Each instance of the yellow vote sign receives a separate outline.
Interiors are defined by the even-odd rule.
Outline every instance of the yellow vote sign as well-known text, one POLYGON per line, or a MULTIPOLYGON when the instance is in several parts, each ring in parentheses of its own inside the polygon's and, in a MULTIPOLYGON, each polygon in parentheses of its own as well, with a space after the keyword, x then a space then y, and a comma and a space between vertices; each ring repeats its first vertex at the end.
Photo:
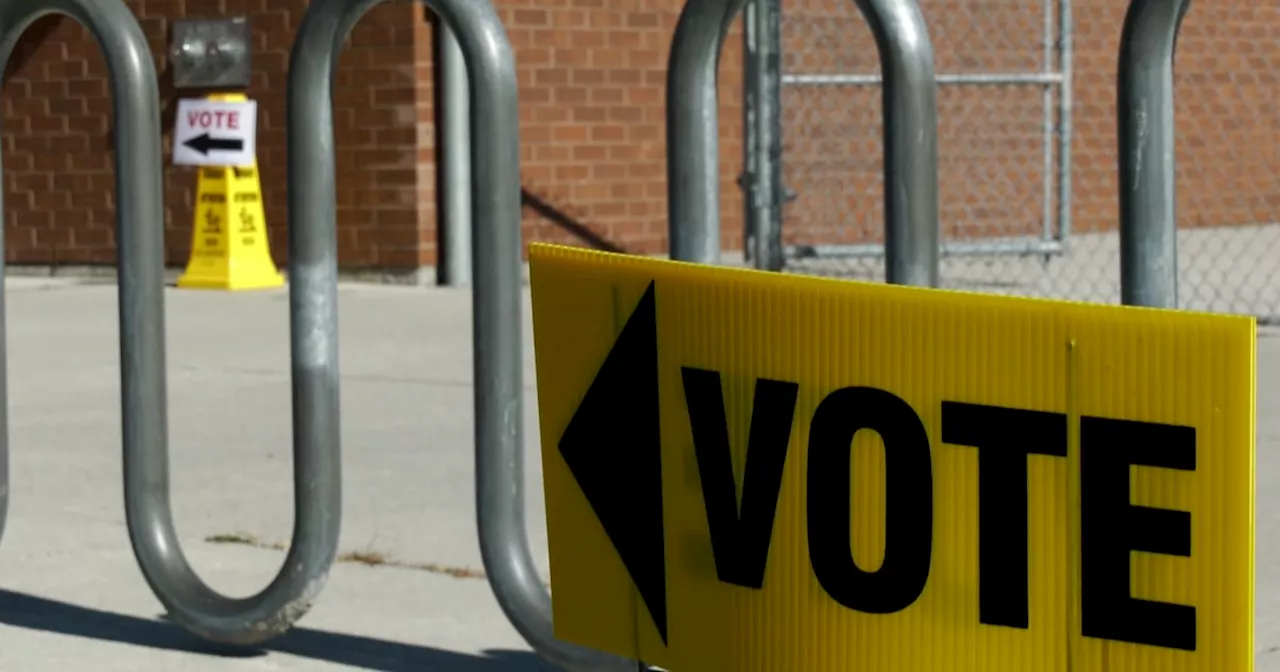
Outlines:
POLYGON ((709 267, 536 244, 530 250, 538 399, 549 534, 554 622, 558 638, 680 672, 741 671, 817 672, 1244 671, 1253 668, 1255 323, 1249 318, 992 296, 709 267))
MULTIPOLYGON (((176 284, 182 288, 232 290, 252 290, 281 287, 285 282, 271 256, 261 184, 256 159, 246 165, 204 165, 199 168, 193 217, 192 245, 188 264, 176 284)), ((222 94, 209 97, 212 102, 242 102, 246 100, 244 94, 222 94)), ((206 148, 211 143, 224 142, 204 136, 196 146, 206 148)), ((208 113, 209 118, 224 118, 208 113)))

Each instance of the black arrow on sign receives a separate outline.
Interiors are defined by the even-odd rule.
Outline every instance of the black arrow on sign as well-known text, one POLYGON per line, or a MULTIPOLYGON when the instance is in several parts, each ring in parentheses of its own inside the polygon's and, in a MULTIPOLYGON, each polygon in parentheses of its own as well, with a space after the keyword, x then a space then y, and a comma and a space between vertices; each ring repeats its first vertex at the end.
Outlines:
POLYGON ((629 573, 662 638, 667 642, 667 614, 660 442, 655 285, 651 282, 628 320, 559 441, 558 448, 629 573))
POLYGON ((217 138, 211 137, 207 132, 186 140, 182 144, 207 156, 211 150, 229 151, 243 151, 243 139, 217 138))

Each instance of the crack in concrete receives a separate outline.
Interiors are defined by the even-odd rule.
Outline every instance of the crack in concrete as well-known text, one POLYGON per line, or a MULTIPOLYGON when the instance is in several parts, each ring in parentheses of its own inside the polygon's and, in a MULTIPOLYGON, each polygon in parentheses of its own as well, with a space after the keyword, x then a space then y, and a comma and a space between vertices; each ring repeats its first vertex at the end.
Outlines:
MULTIPOLYGON (((387 554, 376 551, 349 551, 338 555, 335 562, 347 564, 359 564, 371 567, 391 567, 452 576, 456 578, 479 579, 487 578, 483 570, 437 563, 406 561, 393 558, 387 554)), ((253 535, 244 533, 224 533, 211 535, 203 539, 209 544, 238 545, 267 550, 288 551, 288 543, 262 540, 253 535)))

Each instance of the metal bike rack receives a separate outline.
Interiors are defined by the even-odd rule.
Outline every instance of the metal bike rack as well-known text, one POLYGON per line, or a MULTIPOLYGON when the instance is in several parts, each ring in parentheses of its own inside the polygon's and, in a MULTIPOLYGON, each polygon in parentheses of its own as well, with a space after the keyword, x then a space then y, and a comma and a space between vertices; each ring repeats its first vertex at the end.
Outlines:
POLYGON ((718 104, 718 67, 725 36, 747 0, 687 0, 675 29, 667 70, 667 150, 669 230, 670 258, 713 265, 720 263, 720 206, 718 104))
MULTIPOLYGON (((7 27, 0 49, 5 64, 24 30, 39 17, 52 13, 68 14, 89 29, 103 48, 113 89, 118 201, 117 212, 124 483, 127 524, 134 552, 145 578, 174 621, 204 639, 248 645, 282 633, 306 611, 322 587, 336 552, 340 512, 336 346, 332 277, 301 275, 293 286, 295 478, 297 517, 292 543, 281 573, 259 594, 243 599, 227 598, 208 587, 195 573, 182 552, 172 519, 169 492, 164 313, 163 196, 159 98, 156 76, 148 43, 131 12, 120 0, 9 0, 0 4, 0 25, 7 27)), ((0 510, 7 507, 7 479, 0 500, 0 510)), ((7 463, 7 444, 0 451, 7 463)))
MULTIPOLYGON (((65 14, 84 25, 98 40, 104 52, 112 81, 117 133, 121 139, 117 160, 117 187, 119 194, 117 216, 117 234, 121 240, 120 253, 124 254, 126 241, 136 237, 141 222, 162 222, 162 211, 153 192, 159 182, 158 143, 154 167, 150 162, 148 136, 159 136, 158 103, 156 99, 155 75, 149 59, 135 58, 140 53, 149 53, 134 17, 122 3, 110 0, 99 3, 91 0, 6 0, 0 3, 0 69, 6 69, 17 43, 33 22, 48 14, 65 14), (122 162, 136 163, 144 177, 151 177, 145 171, 155 168, 157 178, 154 184, 147 179, 126 179, 119 168, 122 162)), ((5 293, 0 290, 0 538, 4 531, 8 513, 9 487, 9 451, 5 293)), ((3 239, 0 235, 0 289, 6 279, 3 239)), ((121 323, 122 349, 127 342, 121 323)))
POLYGON ((468 287, 471 283, 471 244, 470 197, 468 88, 466 68, 459 45, 451 30, 442 21, 436 21, 434 35, 439 60, 440 90, 438 97, 441 142, 437 154, 441 165, 440 174, 441 227, 444 239, 438 264, 438 284, 456 287, 468 287))
MULTIPOLYGON (((547 660, 573 672, 635 671, 639 663, 566 643, 554 637, 549 595, 535 570, 525 529, 522 358, 520 189, 517 84, 513 53, 503 27, 490 3, 478 0, 426 0, 426 4, 449 28, 457 39, 467 66, 470 88, 472 242, 477 521, 483 563, 497 601, 516 629, 547 660)), ((337 53, 348 31, 365 12, 383 0, 314 0, 302 20, 290 61, 288 104, 290 229, 291 259, 301 274, 318 279, 328 291, 332 286, 336 248, 335 166, 330 88, 337 53)), ((308 299, 333 306, 332 295, 316 293, 308 299)))
MULTIPOLYGON (((0 66, 7 63, 23 32, 37 19, 52 12, 68 15, 89 29, 103 49, 112 85, 118 203, 116 214, 125 509, 131 543, 143 576, 176 623, 205 639, 251 645, 281 634, 306 613, 323 587, 336 554, 341 512, 335 175, 331 94, 337 54, 354 23, 381 0, 315 0, 305 15, 290 60, 288 121, 290 293, 294 449, 295 527, 283 568, 265 589, 249 598, 229 598, 208 587, 192 569, 179 544, 170 508, 164 318, 163 191, 158 86, 147 40, 123 0, 0 0, 0 66)), ((573 672, 633 672, 644 664, 561 642, 553 634, 549 596, 536 573, 525 530, 522 374, 520 189, 517 91, 513 52, 492 5, 476 0, 424 0, 456 36, 470 76, 472 238, 477 522, 484 565, 498 603, 516 628, 544 658, 573 672)), ((1118 71, 1122 292, 1124 304, 1177 307, 1174 176, 1173 61, 1177 33, 1191 0, 1132 0, 1126 17, 1118 71)), ((932 45, 914 0, 856 0, 875 36, 883 71, 887 274, 891 283, 936 286, 938 253, 936 111, 932 45)), ((746 0, 688 0, 677 27, 668 76, 668 137, 672 258, 709 263, 719 261, 719 191, 716 68, 726 31, 746 0)), ((0 358, 0 496, 0 536, 8 508, 8 436, 5 362, 0 358)), ((0 291, 0 348, 4 347, 4 301, 0 291)))
POLYGON ((1177 248, 1175 135, 1173 66, 1177 35, 1191 0, 1131 0, 1122 31, 1117 82, 1121 276, 1122 302, 1127 305, 1177 308, 1177 248))
MULTIPOLYGON (((940 231, 938 214, 936 81, 934 76, 933 49, 923 17, 914 0, 855 0, 874 35, 881 62, 883 93, 886 281, 895 284, 937 287, 940 231)), ((720 245, 717 65, 726 32, 746 0, 688 0, 678 22, 669 61, 667 100, 669 231, 672 259, 705 263, 719 263, 720 245)))

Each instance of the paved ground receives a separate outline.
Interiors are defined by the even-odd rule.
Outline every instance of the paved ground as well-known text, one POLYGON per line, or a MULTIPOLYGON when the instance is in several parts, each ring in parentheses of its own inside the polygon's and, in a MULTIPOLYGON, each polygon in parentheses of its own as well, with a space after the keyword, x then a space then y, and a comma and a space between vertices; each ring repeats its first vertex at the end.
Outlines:
MULTIPOLYGON (((453 291, 368 286, 344 287, 341 294, 345 507, 342 552, 384 555, 392 564, 374 567, 348 561, 335 568, 324 594, 299 631, 269 645, 269 654, 230 661, 156 618, 160 612, 129 551, 121 498, 116 286, 75 286, 61 280, 10 279, 8 299, 13 494, 9 525, 0 556, 0 670, 81 670, 89 660, 99 672, 166 670, 315 670, 336 669, 522 672, 551 669, 539 663, 500 612, 484 580, 395 566, 434 564, 449 568, 480 568, 473 512, 468 294, 453 291)), ((220 534, 266 546, 287 540, 292 522, 286 293, 234 295, 172 291, 168 299, 171 445, 175 518, 192 562, 215 588, 242 595, 256 591, 274 575, 284 554, 270 548, 205 541, 220 534)), ((536 555, 545 574, 545 530, 536 460, 530 460, 530 526, 536 555)))
MULTIPOLYGON (((376 567, 347 561, 337 566, 323 595, 300 629, 251 656, 226 657, 157 619, 159 611, 129 552, 121 501, 115 286, 62 280, 10 279, 8 297, 13 493, 9 527, 0 549, 0 670, 130 672, 182 670, 331 670, 527 672, 550 669, 537 661, 499 611, 484 580, 442 574, 439 569, 480 567, 473 516, 468 295, 462 291, 346 285, 341 294, 345 500, 343 553, 381 554, 390 562, 376 567)), ((175 518, 193 563, 214 587, 240 595, 255 591, 275 573, 283 554, 270 547, 287 539, 291 523, 287 318, 284 292, 234 295, 172 291, 168 298, 172 460, 175 518), (214 535, 228 535, 235 543, 211 543, 214 535)), ((1259 426, 1258 627, 1259 670, 1280 670, 1280 454, 1280 418, 1264 411, 1259 426)), ((1260 338, 1260 406, 1280 408, 1280 336, 1260 338)), ((545 573, 544 523, 536 459, 530 459, 529 522, 536 557, 545 573)), ((526 407, 529 438, 536 439, 533 403, 526 407)), ((526 383, 534 382, 530 356, 526 383)))

